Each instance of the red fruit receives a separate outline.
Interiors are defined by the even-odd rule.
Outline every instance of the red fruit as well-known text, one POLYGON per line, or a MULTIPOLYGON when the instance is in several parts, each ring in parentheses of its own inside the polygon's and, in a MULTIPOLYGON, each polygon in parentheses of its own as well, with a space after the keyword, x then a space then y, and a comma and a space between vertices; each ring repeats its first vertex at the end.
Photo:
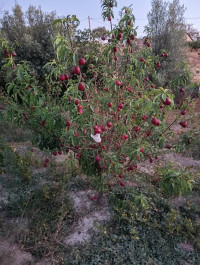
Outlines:
POLYGON ((184 88, 182 86, 180 89, 179 87, 179 92, 182 93, 184 93, 184 88))
POLYGON ((65 74, 65 80, 69 80, 69 75, 65 74))
POLYGON ((114 61, 117 61, 118 59, 118 57, 116 56, 114 56, 114 61))
POLYGON ((108 104, 108 107, 112 107, 112 103, 110 101, 108 104))
POLYGON ((121 102, 118 106, 119 109, 123 109, 123 104, 121 102))
POLYGON ((185 115, 186 114, 186 110, 182 110, 181 113, 181 115, 185 115))
POLYGON ((148 117, 147 115, 144 115, 142 118, 143 121, 147 121, 148 117))
POLYGON ((187 126, 187 121, 182 121, 184 122, 180 122, 180 125, 184 128, 188 127, 187 126))
POLYGON ((119 180, 120 186, 123 186, 121 187, 125 186, 125 183, 123 181, 119 180))
POLYGON ((42 127, 43 126, 47 123, 46 122, 45 120, 41 122, 42 127))
POLYGON ((86 60, 84 58, 80 58, 79 61, 79 65, 85 65, 86 64, 86 60))
POLYGON ((156 119, 158 118, 152 117, 152 124, 156 125, 157 126, 161 125, 160 124, 160 120, 156 119))
POLYGON ((28 120, 29 119, 28 116, 25 116, 25 120, 28 120))
POLYGON ((118 86, 121 86, 121 82, 118 80, 114 83, 118 86))
POLYGON ((187 140, 188 145, 189 144, 191 144, 191 139, 189 137, 187 140))
POLYGON ((153 163, 153 159, 151 157, 149 160, 150 163, 153 163))
POLYGON ((135 38, 134 34, 133 36, 132 34, 130 37, 131 40, 134 40, 135 38))
POLYGON ((62 155, 62 151, 60 149, 58 152, 59 155, 62 155))
POLYGON ((49 159, 46 159, 45 162, 48 163, 49 161, 49 159))
POLYGON ((161 65, 160 61, 158 61, 156 67, 159 68, 161 67, 161 65))
POLYGON ((133 42, 129 39, 127 39, 127 44, 131 45, 132 43, 133 42))
POLYGON ((114 47, 113 50, 116 54, 117 51, 117 47, 114 47))
POLYGON ((79 104, 79 100, 77 98, 74 102, 75 105, 78 105, 79 104))
POLYGON ((136 126, 134 126, 134 130, 136 133, 140 131, 140 127, 136 126))
POLYGON ((145 61, 143 57, 141 57, 140 60, 140 62, 144 62, 145 61))
POLYGON ((110 2, 109 7, 111 7, 112 9, 113 5, 112 2, 111 4, 110 2))
POLYGON ((119 33, 118 38, 119 41, 122 37, 122 33, 119 33))
POLYGON ((95 159, 98 163, 100 161, 100 157, 98 156, 96 156, 95 159))
POLYGON ((57 152, 53 152, 53 155, 56 156, 57 156, 57 152))
POLYGON ((135 119, 135 116, 133 115, 130 117, 133 119, 135 119))
POLYGON ((104 36, 103 35, 101 39, 104 41, 106 40, 106 37, 104 36))
POLYGON ((147 45, 149 47, 151 47, 152 46, 150 42, 148 42, 147 45))
POLYGON ((14 56, 16 56, 18 55, 14 52, 13 51, 12 56, 16 57, 14 56))
POLYGON ((65 75, 64 74, 60 74, 59 79, 61 81, 65 81, 65 75))
POLYGON ((26 113, 22 113, 23 116, 26 117, 26 113))
POLYGON ((147 136, 150 136, 151 134, 150 130, 149 132, 148 130, 146 133, 147 136))
POLYGON ((157 182, 159 182, 161 178, 158 178, 154 180, 157 182))
MULTIPOLYGON (((83 113, 83 109, 82 108, 78 108, 78 112, 81 116, 83 113)), ((81 105, 81 107, 82 107, 82 106, 81 105)))
POLYGON ((78 150, 79 148, 78 144, 77 146, 76 144, 75 149, 78 150))
POLYGON ((145 77, 144 81, 149 82, 149 78, 147 77, 145 77))
POLYGON ((123 178, 123 175, 121 174, 117 177, 122 178, 123 178))
POLYGON ((171 145, 167 144, 166 143, 165 148, 166 148, 170 150, 172 147, 171 145))
POLYGON ((72 70, 73 74, 80 75, 81 71, 80 72, 80 67, 79 66, 75 66, 75 68, 74 66, 72 70))
POLYGON ((72 101, 72 97, 69 97, 68 101, 69 100, 70 103, 72 101))
POLYGON ((66 121, 66 125, 68 128, 71 124, 69 121, 66 121))
POLYGON ((151 87, 152 88, 154 88, 156 86, 152 84, 151 87))
POLYGON ((172 102, 170 98, 168 96, 164 102, 163 100, 163 104, 166 105, 171 105, 172 102))
POLYGON ((45 162, 43 165, 43 167, 47 167, 47 163, 45 162))
POLYGON ((108 21, 111 21, 112 19, 110 15, 108 18, 108 21))
POLYGON ((87 131, 85 128, 83 131, 84 135, 87 131))
POLYGON ((31 106, 30 109, 33 110, 34 108, 34 106, 31 106))
POLYGON ((83 91, 85 88, 85 84, 83 83, 79 83, 78 85, 78 89, 79 91, 83 91))
POLYGON ((112 127, 112 123, 108 121, 106 125, 107 125, 108 128, 111 128, 112 127))
POLYGON ((164 55, 167 59, 168 55, 166 52, 164 55))
POLYGON ((141 148, 140 151, 142 154, 144 152, 144 148, 141 148))

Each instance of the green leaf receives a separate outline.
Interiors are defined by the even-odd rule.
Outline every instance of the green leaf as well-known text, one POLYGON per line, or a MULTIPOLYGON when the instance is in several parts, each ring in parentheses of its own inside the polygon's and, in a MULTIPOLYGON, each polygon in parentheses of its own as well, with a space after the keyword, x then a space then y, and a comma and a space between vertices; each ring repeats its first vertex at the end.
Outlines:
POLYGON ((75 53, 73 53, 73 63, 76 67, 78 64, 78 55, 75 53))

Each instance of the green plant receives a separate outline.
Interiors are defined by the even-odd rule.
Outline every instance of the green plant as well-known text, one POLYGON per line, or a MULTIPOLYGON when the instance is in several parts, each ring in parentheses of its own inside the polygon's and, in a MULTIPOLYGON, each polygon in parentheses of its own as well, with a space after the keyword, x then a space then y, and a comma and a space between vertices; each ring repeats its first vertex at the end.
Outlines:
POLYGON ((187 193, 191 193, 192 191, 192 186, 194 182, 191 173, 185 171, 185 169, 181 168, 182 167, 176 168, 172 165, 174 164, 170 164, 165 166, 158 169, 158 175, 161 177, 160 182, 160 186, 166 194, 171 195, 181 195, 187 193))

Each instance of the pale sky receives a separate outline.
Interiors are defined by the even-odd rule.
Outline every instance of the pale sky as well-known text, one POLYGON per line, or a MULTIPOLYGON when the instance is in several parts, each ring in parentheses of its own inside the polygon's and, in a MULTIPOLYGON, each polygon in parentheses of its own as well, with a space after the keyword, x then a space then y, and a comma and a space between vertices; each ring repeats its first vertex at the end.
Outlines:
MULTIPOLYGON (((91 25, 92 29, 99 26, 103 26, 108 27, 110 23, 102 21, 101 14, 101 0, 39 0, 0 0, 0 18, 4 10, 11 10, 16 3, 22 6, 23 10, 27 10, 28 5, 41 6, 42 10, 47 12, 56 11, 57 16, 65 16, 69 15, 76 14, 78 18, 81 22, 80 27, 81 29, 88 28, 88 16, 92 17, 91 18, 91 25)), ((132 4, 133 12, 136 18, 136 26, 139 26, 138 33, 138 37, 143 35, 144 26, 147 25, 147 14, 151 8, 151 0, 118 0, 118 5, 117 10, 115 7, 115 18, 113 22, 117 22, 118 14, 119 10, 124 6, 128 6, 132 4)), ((186 23, 193 24, 195 28, 200 29, 200 0, 180 0, 180 3, 184 5, 187 9, 185 13, 186 23)))

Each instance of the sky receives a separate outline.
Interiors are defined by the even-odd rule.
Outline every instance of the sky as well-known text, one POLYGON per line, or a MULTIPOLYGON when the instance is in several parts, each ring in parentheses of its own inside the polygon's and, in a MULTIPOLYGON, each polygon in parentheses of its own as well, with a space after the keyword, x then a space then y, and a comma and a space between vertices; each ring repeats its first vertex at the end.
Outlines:
MULTIPOLYGON (((16 3, 20 5, 24 11, 28 9, 28 5, 41 6, 42 10, 46 12, 56 11, 57 16, 65 16, 69 15, 76 14, 77 18, 81 21, 80 25, 80 29, 88 28, 88 16, 90 17, 91 27, 93 29, 99 26, 104 26, 109 28, 109 23, 102 20, 101 15, 101 0, 0 0, 0 17, 2 17, 3 11, 8 10, 12 10, 12 8, 16 3)), ((127 6, 132 5, 133 11, 136 18, 136 26, 138 26, 138 37, 143 36, 144 26, 147 25, 147 14, 151 8, 151 0, 118 0, 118 7, 114 9, 115 11, 115 18, 112 22, 117 23, 118 14, 120 10, 123 6, 127 6)), ((180 0, 180 3, 184 5, 187 9, 185 13, 186 23, 193 24, 195 28, 200 29, 200 0, 180 0)))

